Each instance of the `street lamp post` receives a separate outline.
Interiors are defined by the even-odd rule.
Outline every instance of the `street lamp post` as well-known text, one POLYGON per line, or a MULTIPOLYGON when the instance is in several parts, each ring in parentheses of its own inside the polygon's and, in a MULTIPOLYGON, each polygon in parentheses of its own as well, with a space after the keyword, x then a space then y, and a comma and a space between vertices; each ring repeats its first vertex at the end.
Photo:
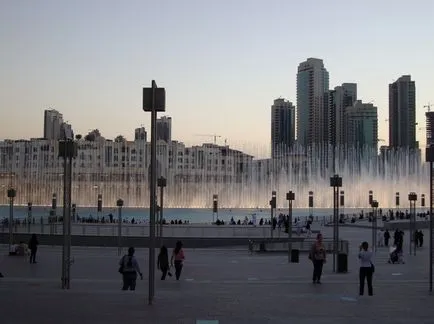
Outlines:
POLYGON ((342 178, 337 174, 330 178, 330 185, 333 189, 333 212, 334 210, 333 219, 333 272, 337 272, 336 266, 337 262, 337 257, 339 245, 339 188, 342 187, 342 178))
POLYGON ((373 198, 373 191, 371 190, 369 190, 369 194, 368 199, 369 206, 372 206, 373 198))
POLYGON ((312 216, 313 216, 314 199, 314 193, 313 191, 309 191, 308 205, 309 207, 309 215, 312 216))
POLYGON ((213 196, 213 216, 212 223, 214 224, 217 219, 218 221, 218 196, 219 195, 215 194, 213 196))
POLYGON ((286 200, 287 198, 289 204, 288 225, 288 262, 291 262, 292 248, 292 201, 295 200, 295 196, 294 192, 290 191, 286 194, 286 200))
POLYGON ((50 214, 49 220, 50 226, 50 234, 53 234, 57 232, 56 217, 57 219, 57 195, 58 194, 54 193, 52 195, 52 208, 50 214))
POLYGON ((158 227, 159 225, 159 236, 162 243, 163 235, 163 201, 164 187, 166 187, 167 183, 167 182, 165 178, 161 176, 162 177, 158 178, 157 184, 160 189, 160 209, 158 227))
POLYGON ((28 202, 28 211, 27 220, 28 232, 29 234, 31 230, 32 216, 32 202, 28 202))
POLYGON ((9 199, 9 251, 11 251, 11 247, 13 244, 13 234, 14 212, 13 214, 14 208, 14 199, 16 196, 16 190, 13 188, 9 188, 7 191, 7 195, 9 199))
POLYGON ((271 234, 271 238, 273 238, 273 222, 274 218, 273 215, 273 211, 276 207, 276 191, 272 191, 272 196, 270 202, 270 222, 271 220, 270 226, 271 234))
POLYGON ((396 192, 395 199, 396 210, 395 212, 396 218, 397 220, 399 216, 398 214, 400 203, 400 193, 398 192, 396 192))
POLYGON ((72 159, 77 156, 77 144, 74 140, 67 138, 64 140, 59 141, 59 157, 63 158, 64 163, 63 182, 64 187, 63 190, 63 236, 62 265, 62 289, 70 289, 70 279, 71 255, 71 205, 72 183, 72 159))
POLYGON ((97 199, 97 211, 98 219, 100 218, 102 211, 102 203, 103 205, 102 198, 102 194, 98 194, 97 199))
POLYGON ((409 248, 409 252, 411 256, 413 250, 413 255, 416 255, 416 242, 415 238, 416 222, 416 208, 417 194, 414 192, 410 192, 408 196, 408 199, 410 203, 410 233, 409 248), (412 246, 412 241, 413 243, 413 249, 412 246))
POLYGON ((346 215, 345 214, 344 207, 345 205, 344 190, 341 190, 340 193, 340 207, 342 207, 342 214, 346 215))
POLYGON ((157 162, 156 155, 156 148, 157 144, 156 137, 156 129, 157 111, 165 112, 165 89, 157 87, 156 82, 152 79, 152 84, 150 88, 143 88, 143 110, 146 112, 151 112, 151 154, 150 177, 150 210, 149 245, 149 276, 148 299, 148 304, 152 305, 154 296, 155 282, 155 229, 156 203, 157 162))
POLYGON ((116 204, 118 208, 118 255, 121 255, 122 253, 122 208, 124 203, 122 199, 118 199, 116 203, 116 204))
POLYGON ((377 200, 373 200, 371 204, 371 206, 373 210, 372 215, 373 213, 372 220, 372 249, 375 253, 377 250, 377 233, 378 229, 377 222, 377 213, 379 204, 377 200))

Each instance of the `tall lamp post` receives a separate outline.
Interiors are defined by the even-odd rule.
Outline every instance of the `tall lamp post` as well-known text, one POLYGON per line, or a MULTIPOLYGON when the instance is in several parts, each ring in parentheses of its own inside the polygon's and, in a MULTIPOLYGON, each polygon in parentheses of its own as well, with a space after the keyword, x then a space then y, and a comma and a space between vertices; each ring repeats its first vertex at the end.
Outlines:
POLYGON ((16 190, 13 188, 9 188, 7 191, 7 195, 9 199, 9 251, 11 251, 11 247, 13 244, 13 231, 14 215, 13 210, 14 212, 14 199, 16 196, 16 190))
POLYGON ((65 138, 66 139, 59 141, 59 157, 63 158, 64 163, 63 182, 64 187, 63 190, 63 236, 62 265, 62 289, 70 289, 70 278, 71 256, 71 204, 72 182, 72 159, 77 156, 77 143, 66 135, 65 138))
POLYGON ((213 217, 212 222, 214 223, 217 219, 218 221, 218 196, 219 195, 215 194, 213 196, 213 217))
POLYGON ((150 88, 143 88, 143 110, 146 112, 151 112, 151 154, 150 177, 150 220, 149 243, 149 271, 148 304, 152 305, 154 296, 155 282, 155 231, 156 201, 157 168, 156 149, 157 144, 156 137, 156 128, 157 112, 165 112, 165 89, 157 87, 156 82, 153 80, 150 88))
POLYGON ((294 192, 290 191, 286 194, 286 200, 287 198, 289 204, 288 209, 289 207, 288 222, 288 262, 292 262, 291 258, 292 252, 292 201, 295 200, 295 196, 294 192))
POLYGON ((377 222, 377 213, 379 204, 377 200, 373 200, 371 204, 371 206, 373 210, 372 215, 373 213, 372 220, 372 249, 375 253, 377 250, 377 233, 378 229, 377 222))
POLYGON ((28 210, 27 221, 28 229, 28 233, 30 233, 32 220, 32 202, 28 202, 28 210))
POLYGON ((344 207, 345 205, 344 190, 341 190, 340 193, 340 207, 342 207, 342 213, 345 215, 344 207))
POLYGON ((396 215, 396 219, 400 218, 399 217, 398 213, 400 204, 400 193, 398 192, 396 192, 395 199, 396 210, 395 215, 396 215))
POLYGON ((124 203, 122 199, 118 199, 116 203, 116 204, 118 208, 118 255, 121 255, 122 251, 122 208, 124 203))
POLYGON ((411 256, 413 250, 413 255, 416 255, 416 242, 415 238, 416 222, 416 208, 417 194, 414 192, 410 192, 408 196, 408 199, 410 203, 410 233, 409 248, 409 252, 411 256), (413 249, 412 247, 413 244, 413 249))
POLYGON ((368 200, 369 206, 372 206, 373 198, 373 191, 371 190, 369 190, 368 200))
POLYGON ((157 184, 160 189, 160 215, 158 224, 159 228, 159 236, 162 243, 163 235, 163 201, 164 187, 166 187, 167 183, 166 178, 162 177, 158 178, 157 184))
POLYGON ((273 211, 276 207, 276 191, 272 191, 272 196, 270 202, 270 219, 271 223, 270 226, 271 234, 271 238, 273 238, 273 223, 274 219, 273 215, 273 211))
POLYGON ((342 187, 342 178, 337 174, 330 178, 330 185, 333 189, 333 212, 334 210, 333 219, 333 271, 336 272, 337 256, 338 252, 339 240, 339 188, 342 187))
POLYGON ((309 196, 308 200, 309 212, 310 216, 313 216, 314 199, 314 198, 313 194, 314 195, 313 191, 309 191, 309 196))

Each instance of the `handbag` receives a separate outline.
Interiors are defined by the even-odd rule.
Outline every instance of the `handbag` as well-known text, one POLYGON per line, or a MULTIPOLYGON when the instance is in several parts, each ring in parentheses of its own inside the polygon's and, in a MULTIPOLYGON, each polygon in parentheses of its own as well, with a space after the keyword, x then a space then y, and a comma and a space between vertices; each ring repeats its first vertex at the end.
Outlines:
POLYGON ((374 273, 375 273, 375 267, 373 263, 371 261, 371 272, 374 273))
POLYGON ((124 260, 125 256, 123 256, 121 264, 119 267, 118 272, 121 274, 125 273, 124 272, 124 260))

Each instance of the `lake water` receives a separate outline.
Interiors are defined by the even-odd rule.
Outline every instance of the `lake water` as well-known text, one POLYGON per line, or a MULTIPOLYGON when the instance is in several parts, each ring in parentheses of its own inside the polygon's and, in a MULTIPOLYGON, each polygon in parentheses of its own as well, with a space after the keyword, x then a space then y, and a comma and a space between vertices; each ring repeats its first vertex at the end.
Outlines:
MULTIPOLYGON (((167 221, 176 220, 188 221, 191 223, 211 223, 213 220, 213 214, 211 209, 197 208, 168 208, 163 210, 163 216, 167 221)), ((270 209, 219 209, 218 218, 221 220, 228 221, 233 217, 235 221, 242 220, 246 217, 251 220, 254 214, 258 222, 261 218, 268 219, 270 216, 270 209)), ((95 218, 107 217, 111 212, 116 219, 118 216, 118 208, 103 208, 102 212, 98 213, 96 208, 82 207, 76 207, 78 217, 87 217, 91 216, 95 218)), ((146 222, 149 218, 149 208, 132 208, 126 207, 122 209, 122 217, 126 219, 134 219, 139 222, 146 222)), ((40 217, 48 217, 51 208, 47 206, 33 206, 32 211, 32 216, 36 219, 40 219, 40 217)), ((27 218, 28 210, 27 206, 14 206, 14 218, 21 219, 27 218)), ((320 217, 333 215, 333 208, 313 208, 312 215, 320 217)), ((310 208, 295 208, 293 211, 293 217, 299 217, 304 218, 310 215, 310 208)), ((366 213, 371 209, 353 208, 341 208, 339 213, 352 214, 359 214, 362 209, 366 213)), ((0 219, 9 218, 9 206, 0 206, 0 219)), ((288 209, 278 208, 277 214, 283 213, 287 215, 288 209)), ((57 216, 61 216, 63 212, 62 208, 58 207, 56 211, 57 216)), ((214 214, 214 218, 218 215, 214 214)))

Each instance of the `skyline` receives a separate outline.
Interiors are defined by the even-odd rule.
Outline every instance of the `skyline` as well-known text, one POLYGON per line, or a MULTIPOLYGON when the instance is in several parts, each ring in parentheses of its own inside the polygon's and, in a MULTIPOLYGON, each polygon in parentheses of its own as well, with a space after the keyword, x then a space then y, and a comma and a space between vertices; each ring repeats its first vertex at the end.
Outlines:
POLYGON ((129 139, 134 138, 134 129, 142 124, 149 131, 150 116, 141 109, 141 89, 155 79, 158 85, 166 88, 167 104, 166 114, 173 119, 172 137, 189 145, 212 141, 194 134, 219 134, 221 145, 226 138, 230 146, 260 155, 270 151, 270 112, 274 99, 282 97, 296 105, 296 77, 298 64, 310 57, 323 58, 325 67, 330 73, 330 90, 343 83, 354 82, 358 84, 358 97, 364 102, 373 102, 378 108, 379 137, 388 143, 388 86, 402 75, 409 74, 416 83, 416 136, 422 149, 425 143, 425 119, 423 106, 434 101, 432 76, 434 45, 428 42, 434 23, 430 17, 434 4, 428 1, 421 1, 416 8, 404 1, 365 2, 349 6, 346 2, 336 1, 295 4, 279 1, 248 1, 209 3, 186 1, 181 4, 171 1, 155 3, 131 0, 127 5, 109 1, 73 2, 42 1, 35 4, 30 1, 2 3, 0 41, 8 46, 1 54, 0 103, 1 114, 0 139, 41 137, 44 110, 52 108, 61 112, 77 133, 84 134, 97 127, 105 138, 113 138, 120 134, 129 139), (296 12, 308 12, 310 20, 296 12))

